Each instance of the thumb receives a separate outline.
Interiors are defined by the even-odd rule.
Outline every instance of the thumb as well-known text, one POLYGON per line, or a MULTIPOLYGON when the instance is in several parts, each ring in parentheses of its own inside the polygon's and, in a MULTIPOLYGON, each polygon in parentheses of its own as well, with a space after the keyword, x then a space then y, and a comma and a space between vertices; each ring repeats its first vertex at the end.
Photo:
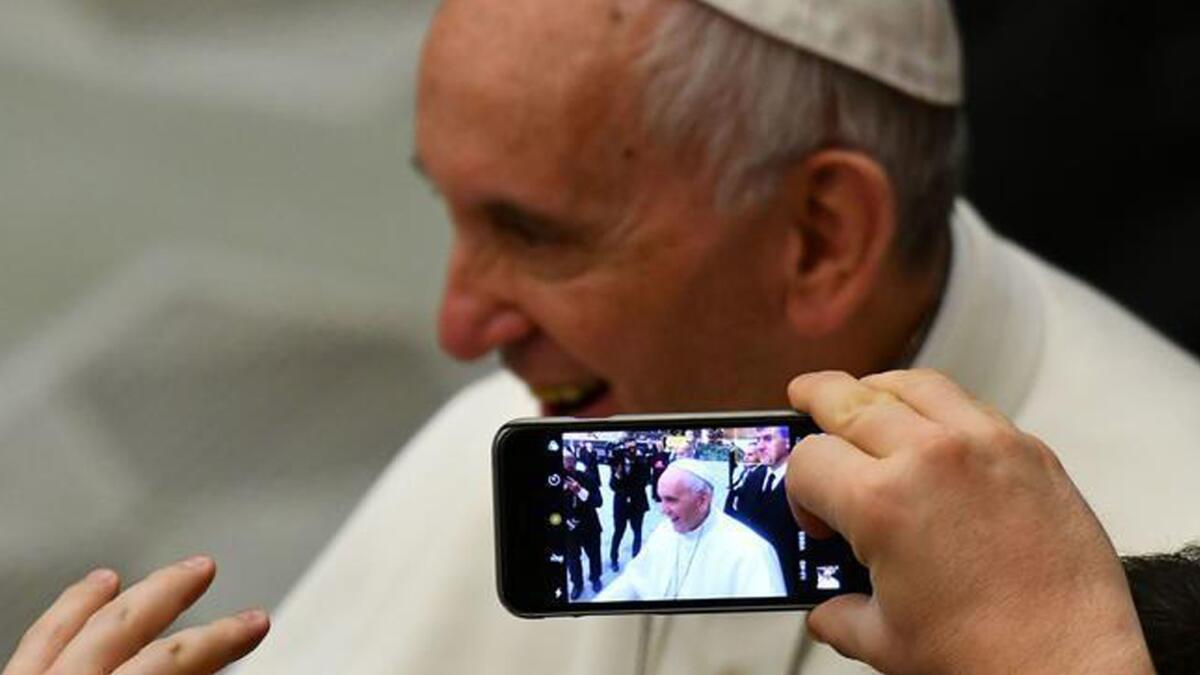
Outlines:
POLYGON ((881 671, 887 670, 883 661, 888 653, 888 637, 881 613, 873 598, 862 594, 847 594, 830 599, 813 609, 808 615, 807 626, 810 635, 818 641, 828 644, 843 656, 864 662, 881 671))

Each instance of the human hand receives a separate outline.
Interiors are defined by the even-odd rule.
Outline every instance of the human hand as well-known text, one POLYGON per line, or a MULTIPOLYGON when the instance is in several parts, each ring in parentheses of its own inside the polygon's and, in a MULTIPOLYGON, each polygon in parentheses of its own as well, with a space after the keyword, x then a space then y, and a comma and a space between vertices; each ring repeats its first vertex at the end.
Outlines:
POLYGON ((578 494, 582 486, 573 478, 568 477, 564 480, 563 485, 564 489, 574 494, 578 494))
POLYGON ((844 373, 814 373, 794 379, 788 393, 794 408, 811 414, 826 434, 806 437, 794 448, 786 476, 788 498, 799 523, 817 535, 829 525, 847 538, 861 562, 870 569, 874 595, 844 595, 817 606, 808 617, 808 631, 843 654, 888 673, 1153 673, 1123 570, 1108 537, 1049 447, 976 401, 945 377, 932 371, 897 371, 858 380, 844 373))
POLYGON ((120 580, 112 570, 98 569, 65 590, 46 612, 28 629, 1 675, 197 675, 213 673, 250 652, 264 638, 269 628, 268 616, 260 610, 249 611, 205 625, 186 629, 164 638, 154 639, 203 594, 215 576, 216 566, 208 557, 198 556, 161 569, 118 595, 120 580))

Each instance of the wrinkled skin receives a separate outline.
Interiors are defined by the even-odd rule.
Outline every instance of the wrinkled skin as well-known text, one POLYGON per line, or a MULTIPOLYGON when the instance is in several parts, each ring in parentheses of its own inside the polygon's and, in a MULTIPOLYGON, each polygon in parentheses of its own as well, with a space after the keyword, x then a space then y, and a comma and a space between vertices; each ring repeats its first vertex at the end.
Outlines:
MULTIPOLYGON (((789 375, 825 366, 866 372, 892 361, 938 293, 934 280, 902 276, 881 253, 892 235, 886 180, 865 198, 854 161, 829 152, 830 168, 819 183, 829 187, 829 205, 815 197, 798 206, 782 199, 750 214, 726 214, 714 206, 712 174, 683 150, 665 147, 643 130, 637 58, 663 9, 680 0, 583 0, 579 2, 450 0, 443 4, 430 32, 420 68, 415 162, 446 202, 454 233, 439 321, 440 342, 447 354, 469 361, 493 352, 541 398, 546 411, 585 416, 632 412, 779 408, 789 375), (845 251, 847 259, 829 264, 831 282, 846 286, 853 298, 835 311, 818 299, 797 299, 797 274, 825 268, 811 257, 845 251), (815 228, 804 208, 830 215, 830 231, 870 230, 869 250, 805 239, 815 228), (874 215, 870 228, 849 221, 874 215), (879 207, 866 215, 857 212, 864 202, 879 207)), ((811 181, 799 180, 792 194, 804 195, 811 181)))

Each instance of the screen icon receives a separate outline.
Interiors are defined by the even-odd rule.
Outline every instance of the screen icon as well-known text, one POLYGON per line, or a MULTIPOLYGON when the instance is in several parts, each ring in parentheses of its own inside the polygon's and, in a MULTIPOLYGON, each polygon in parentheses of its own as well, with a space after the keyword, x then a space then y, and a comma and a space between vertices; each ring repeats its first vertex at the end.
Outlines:
POLYGON ((817 575, 816 586, 818 590, 840 590, 842 585, 839 578, 840 569, 840 565, 829 565, 825 566, 816 566, 817 575))
POLYGON ((552 474, 548 477, 547 482, 550 487, 557 487, 561 484, 562 480, 560 474, 552 474))
POLYGON ((550 452, 557 452, 560 447, 557 441, 553 440, 548 442, 547 450, 550 452))
POLYGON ((548 518, 549 525, 556 527, 562 524, 563 518, 561 514, 557 513, 551 513, 548 518))
POLYGON ((549 557, 549 562, 555 564, 564 564, 564 558, 561 554, 553 553, 549 557))

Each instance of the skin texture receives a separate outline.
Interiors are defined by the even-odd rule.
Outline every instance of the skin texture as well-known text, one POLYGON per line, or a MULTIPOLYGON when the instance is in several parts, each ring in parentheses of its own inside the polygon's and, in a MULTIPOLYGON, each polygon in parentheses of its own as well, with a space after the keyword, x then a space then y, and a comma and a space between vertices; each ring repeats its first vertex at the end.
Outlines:
POLYGON ((670 521, 674 529, 680 533, 690 532, 702 524, 709 513, 711 505, 711 495, 695 489, 689 484, 685 471, 669 466, 659 479, 658 488, 663 513, 670 521))
POLYGON ((438 12, 428 37, 420 70, 416 129, 417 165, 446 202, 454 233, 439 321, 440 345, 455 358, 472 360, 497 351, 504 363, 535 390, 606 383, 608 394, 572 415, 779 407, 790 374, 831 367, 862 373, 887 367, 902 356, 910 337, 936 302, 944 260, 940 258, 917 270, 902 267, 892 250, 896 227, 891 184, 878 164, 861 153, 829 149, 797 162, 784 178, 779 194, 752 214, 724 214, 714 209, 711 174, 689 149, 664 147, 641 131, 638 57, 662 10, 678 0, 583 0, 579 2, 447 0, 438 12))
POLYGON ((871 573, 874 596, 845 595, 820 605, 808 617, 809 632, 845 655, 891 673, 1153 673, 1123 570, 1109 539, 1052 452, 1042 442, 1016 429, 1002 416, 970 398, 950 380, 933 371, 887 372, 859 380, 845 373, 827 372, 801 376, 791 383, 788 393, 795 408, 810 413, 828 434, 807 437, 794 447, 785 481, 796 518, 811 531, 833 528, 845 536, 871 573))
POLYGON ((262 610, 251 610, 159 639, 154 639, 205 592, 215 576, 216 566, 210 558, 197 556, 161 569, 120 594, 119 576, 110 570, 97 570, 65 590, 49 609, 28 629, 1 675, 93 675, 98 672, 119 675, 197 675, 213 673, 245 655, 259 644, 269 630, 269 619, 262 610))

